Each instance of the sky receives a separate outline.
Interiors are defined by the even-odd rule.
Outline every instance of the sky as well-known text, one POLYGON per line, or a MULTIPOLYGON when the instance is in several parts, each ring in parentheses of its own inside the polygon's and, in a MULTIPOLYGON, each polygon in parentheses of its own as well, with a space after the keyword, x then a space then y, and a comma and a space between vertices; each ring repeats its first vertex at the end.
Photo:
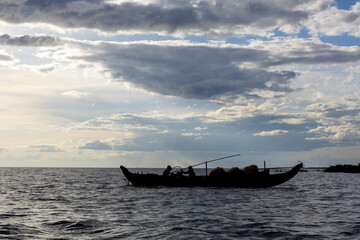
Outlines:
POLYGON ((326 167, 333 164, 359 164, 360 157, 360 1, 308 0, 301 1, 295 0, 176 0, 1 0, 0 8, 0 167, 118 167, 122 165, 130 167, 163 167, 170 165, 184 167, 208 160, 240 153, 242 156, 211 164, 209 167, 223 166, 228 167, 252 164, 262 165, 265 160, 268 167, 288 167, 302 161, 306 167, 326 167))

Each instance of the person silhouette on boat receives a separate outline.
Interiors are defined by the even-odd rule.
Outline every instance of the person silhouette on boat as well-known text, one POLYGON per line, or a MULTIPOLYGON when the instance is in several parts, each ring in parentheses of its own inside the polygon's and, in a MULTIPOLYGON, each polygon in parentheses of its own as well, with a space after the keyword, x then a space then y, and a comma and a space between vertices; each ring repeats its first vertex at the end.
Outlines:
POLYGON ((162 175, 163 176, 169 176, 172 169, 172 168, 169 164, 166 169, 164 171, 162 175))
POLYGON ((187 174, 191 177, 195 177, 196 176, 195 172, 192 167, 193 166, 189 166, 188 169, 188 171, 183 171, 182 169, 182 173, 187 174))

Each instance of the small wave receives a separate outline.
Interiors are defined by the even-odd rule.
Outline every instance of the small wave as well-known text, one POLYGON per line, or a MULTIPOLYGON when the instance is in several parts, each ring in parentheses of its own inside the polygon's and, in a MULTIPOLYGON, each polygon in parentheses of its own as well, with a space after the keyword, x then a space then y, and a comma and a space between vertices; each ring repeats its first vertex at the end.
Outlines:
POLYGON ((353 225, 349 226, 346 227, 343 232, 340 233, 348 237, 350 237, 350 236, 354 239, 360 239, 355 237, 356 236, 360 236, 360 232, 359 223, 354 223, 353 225))
POLYGON ((66 227, 67 226, 75 223, 75 221, 62 220, 58 221, 49 223, 45 223, 44 225, 53 226, 58 226, 62 227, 62 226, 66 227))
MULTIPOLYGON (((157 187, 151 188, 127 187, 122 182, 121 175, 117 169, 106 171, 102 169, 26 169, 26 174, 2 175, 2 180, 6 185, 0 194, 2 209, 0 216, 0 239, 120 239, 124 238, 133 239, 286 239, 360 239, 359 221, 360 211, 358 198, 359 192, 360 178, 348 175, 333 175, 312 172, 302 173, 286 184, 269 189, 207 188, 175 188, 157 187), (56 175, 56 183, 51 176, 56 175)), ((6 169, 2 171, 21 171, 18 169, 6 169)))
POLYGON ((84 233, 91 234, 89 233, 96 234, 101 233, 106 231, 107 229, 103 228, 104 224, 101 222, 97 220, 85 220, 81 221, 63 220, 59 220, 61 221, 57 221, 49 223, 43 224, 49 227, 58 229, 59 230, 64 231, 68 233, 77 234, 84 233))
POLYGON ((34 196, 33 195, 30 199, 31 201, 48 202, 55 202, 66 203, 71 202, 66 197, 60 196, 46 197, 39 194, 34 196))
POLYGON ((29 216, 26 214, 19 214, 7 213, 3 213, 5 214, 0 214, 0 219, 16 218, 25 217, 29 216))
POLYGON ((87 220, 85 221, 81 221, 75 222, 71 224, 65 227, 69 230, 78 230, 91 228, 95 225, 97 225, 93 223, 97 221, 87 220))
POLYGON ((28 226, 24 224, 3 224, 5 225, 0 225, 0 239, 24 239, 29 237, 27 236, 34 236, 42 234, 42 231, 36 227, 28 226))
POLYGON ((56 187, 56 185, 52 184, 45 184, 41 185, 37 185, 32 187, 34 189, 51 189, 56 187))

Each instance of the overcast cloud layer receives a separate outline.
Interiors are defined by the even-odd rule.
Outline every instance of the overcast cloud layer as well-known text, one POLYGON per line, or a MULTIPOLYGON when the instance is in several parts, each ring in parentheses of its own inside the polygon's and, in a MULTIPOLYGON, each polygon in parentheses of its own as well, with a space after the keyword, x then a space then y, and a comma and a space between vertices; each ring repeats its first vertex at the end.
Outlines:
POLYGON ((70 0, 58 1, 54 0, 44 1, 29 0, 23 1, 7 2, 0 4, 2 20, 12 23, 49 23, 64 28, 85 28, 94 29, 106 32, 128 31, 133 32, 157 32, 171 34, 183 34, 187 32, 194 34, 208 33, 217 35, 226 34, 245 29, 250 25, 254 28, 269 30, 280 26, 292 28, 300 26, 301 22, 309 18, 309 13, 300 9, 308 2, 300 4, 294 1, 276 1, 272 3, 265 1, 241 1, 240 3, 232 1, 148 1, 129 2, 103 1, 99 0, 85 1, 70 0))
POLYGON ((132 166, 161 166, 169 164, 189 164, 196 159, 214 158, 241 152, 246 163, 267 160, 274 165, 291 165, 300 159, 311 166, 342 162, 357 163, 360 150, 360 88, 359 84, 360 40, 360 1, 350 4, 328 0, 304 1, 196 1, 172 1, 150 0, 146 1, 100 0, 79 1, 75 0, 54 1, 17 0, 0 2, 0 112, 0 131, 3 137, 0 143, 0 163, 4 166, 118 166, 120 160, 132 166))
POLYGON ((360 7, 359 2, 348 11, 344 11, 328 6, 334 1, 328 0, 305 1, 287 0, 277 0, 269 2, 265 0, 249 1, 233 1, 229 0, 213 1, 201 1, 197 0, 191 1, 184 0, 178 1, 157 0, 149 1, 115 1, 89 0, 85 1, 71 0, 58 1, 54 0, 43 1, 31 0, 19 0, 17 1, 1 1, 0 6, 1 20, 11 23, 46 23, 62 28, 87 28, 112 33, 119 31, 129 33, 139 32, 144 33, 157 33, 181 35, 198 34, 207 34, 221 38, 230 35, 265 35, 277 28, 288 33, 297 33, 304 26, 316 33, 335 35, 346 33, 356 36, 360 34, 357 27, 360 21, 358 15, 360 7), (331 21, 324 21, 327 17, 331 17, 331 21))

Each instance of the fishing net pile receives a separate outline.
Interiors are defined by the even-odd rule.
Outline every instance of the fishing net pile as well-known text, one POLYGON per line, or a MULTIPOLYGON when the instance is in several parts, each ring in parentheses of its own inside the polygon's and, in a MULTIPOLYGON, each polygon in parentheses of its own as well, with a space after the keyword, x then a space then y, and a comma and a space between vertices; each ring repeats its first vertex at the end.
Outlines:
POLYGON ((209 176, 221 176, 225 175, 236 176, 244 174, 258 173, 259 171, 258 166, 256 165, 250 165, 241 169, 237 167, 233 167, 231 168, 227 171, 224 170, 224 168, 219 167, 212 169, 208 175, 209 176))
POLYGON ((217 176, 224 175, 226 174, 226 170, 225 172, 224 168, 218 167, 213 169, 209 172, 208 176, 217 176))
POLYGON ((233 167, 226 172, 231 176, 237 176, 245 173, 240 169, 237 167, 233 167))
POLYGON ((255 173, 259 172, 258 166, 256 165, 250 165, 245 167, 241 170, 245 173, 255 173))

